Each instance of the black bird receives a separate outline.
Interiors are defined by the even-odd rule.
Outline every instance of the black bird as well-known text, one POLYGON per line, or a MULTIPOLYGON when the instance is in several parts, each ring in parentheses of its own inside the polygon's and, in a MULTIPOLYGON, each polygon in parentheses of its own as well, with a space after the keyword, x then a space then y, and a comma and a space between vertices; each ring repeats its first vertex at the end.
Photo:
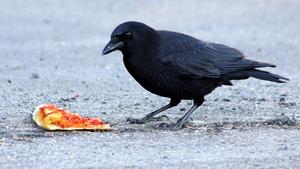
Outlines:
POLYGON ((263 67, 275 67, 275 65, 267 63, 246 59, 243 53, 236 49, 222 44, 206 42, 184 34, 168 31, 156 30, 142 23, 131 21, 120 24, 115 28, 111 35, 111 39, 103 50, 102 54, 104 55, 116 50, 120 50, 123 55, 123 61, 128 71, 140 85, 149 91, 157 95, 170 98, 169 104, 151 113, 140 119, 126 119, 131 123, 144 123, 153 119, 155 115, 179 104, 182 99, 194 100, 194 104, 190 110, 180 119, 175 124, 161 124, 160 127, 175 130, 181 129, 188 120, 193 112, 204 102, 204 96, 210 93, 217 87, 224 85, 233 85, 230 80, 237 80, 246 79, 250 77, 280 83, 284 83, 287 78, 281 76, 257 69, 263 67))

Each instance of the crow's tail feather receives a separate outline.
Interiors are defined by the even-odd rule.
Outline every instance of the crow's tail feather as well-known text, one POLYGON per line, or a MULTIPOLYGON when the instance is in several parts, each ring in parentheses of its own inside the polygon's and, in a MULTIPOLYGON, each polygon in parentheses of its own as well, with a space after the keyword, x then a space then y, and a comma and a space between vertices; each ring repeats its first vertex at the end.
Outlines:
POLYGON ((280 83, 287 83, 285 82, 289 80, 289 79, 269 72, 256 69, 253 69, 249 70, 245 70, 240 72, 240 74, 242 74, 247 76, 252 77, 263 80, 275 82, 280 83))

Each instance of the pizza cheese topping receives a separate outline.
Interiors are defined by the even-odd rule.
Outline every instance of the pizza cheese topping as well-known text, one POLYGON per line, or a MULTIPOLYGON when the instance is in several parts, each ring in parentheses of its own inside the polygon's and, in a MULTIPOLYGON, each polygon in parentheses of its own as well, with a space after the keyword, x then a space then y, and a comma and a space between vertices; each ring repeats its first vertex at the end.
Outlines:
POLYGON ((112 130, 109 124, 107 124, 100 119, 101 118, 96 118, 82 117, 78 114, 76 113, 72 113, 57 106, 52 104, 45 104, 38 106, 34 111, 33 115, 33 119, 36 123, 39 126, 46 129, 51 130, 112 130))

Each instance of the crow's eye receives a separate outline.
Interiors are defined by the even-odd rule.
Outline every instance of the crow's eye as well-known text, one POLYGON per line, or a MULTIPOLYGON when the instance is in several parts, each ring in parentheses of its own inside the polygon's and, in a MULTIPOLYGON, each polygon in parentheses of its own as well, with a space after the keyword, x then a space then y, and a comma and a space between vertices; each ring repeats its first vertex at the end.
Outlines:
POLYGON ((131 32, 127 32, 123 34, 123 37, 126 39, 131 39, 132 37, 132 33, 131 32))

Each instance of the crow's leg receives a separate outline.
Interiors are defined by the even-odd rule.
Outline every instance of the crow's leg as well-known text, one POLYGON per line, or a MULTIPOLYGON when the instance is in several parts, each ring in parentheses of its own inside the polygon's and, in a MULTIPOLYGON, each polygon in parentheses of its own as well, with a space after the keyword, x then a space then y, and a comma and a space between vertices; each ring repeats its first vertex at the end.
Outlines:
POLYGON ((195 99, 194 102, 194 104, 188 112, 181 118, 175 123, 170 124, 164 123, 160 124, 157 126, 158 128, 174 130, 178 130, 182 128, 183 128, 184 124, 188 121, 192 113, 200 106, 201 106, 204 101, 204 98, 203 97, 199 99, 195 99))
POLYGON ((125 120, 131 124, 141 124, 145 123, 149 121, 155 120, 157 121, 161 119, 163 117, 167 117, 166 115, 155 118, 154 116, 162 112, 179 104, 181 100, 179 99, 171 98, 170 103, 167 105, 157 110, 152 112, 149 114, 148 114, 144 117, 140 119, 127 118, 129 119, 125 120))

